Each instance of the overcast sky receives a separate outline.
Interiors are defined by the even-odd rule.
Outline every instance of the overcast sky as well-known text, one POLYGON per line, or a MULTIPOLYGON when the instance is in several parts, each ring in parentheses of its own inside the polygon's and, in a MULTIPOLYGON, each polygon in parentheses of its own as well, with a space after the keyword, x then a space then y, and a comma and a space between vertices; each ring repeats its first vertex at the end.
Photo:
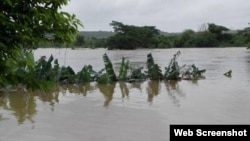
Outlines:
POLYGON ((250 20, 250 0, 71 0, 67 6, 62 8, 63 10, 76 15, 78 19, 80 19, 84 26, 85 27, 78 30, 85 31, 113 31, 112 27, 109 25, 112 21, 112 20, 121 22, 125 24, 131 25, 142 26, 146 25, 151 26, 156 26, 157 29, 168 32, 181 32, 187 29, 192 29, 196 31, 200 28, 202 24, 207 23, 213 23, 225 26, 232 29, 242 29, 249 26, 250 20))

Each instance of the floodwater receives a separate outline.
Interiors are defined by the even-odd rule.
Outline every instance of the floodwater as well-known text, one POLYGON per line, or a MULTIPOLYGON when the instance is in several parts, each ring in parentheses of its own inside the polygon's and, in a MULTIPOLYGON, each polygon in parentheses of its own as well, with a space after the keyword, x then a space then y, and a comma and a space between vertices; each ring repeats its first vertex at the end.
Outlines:
POLYGON ((190 49, 166 49, 122 51, 118 50, 114 51, 110 51, 103 49, 40 49, 33 51, 37 60, 41 56, 49 56, 53 54, 54 58, 58 58, 61 65, 70 65, 77 72, 85 65, 91 64, 96 72, 105 67, 102 58, 103 53, 107 53, 114 65, 117 72, 123 56, 130 61, 133 67, 138 67, 145 66, 147 53, 152 53, 155 61, 163 70, 168 64, 175 53, 180 50, 181 54, 178 59, 179 65, 190 65, 194 64, 201 69, 206 69, 205 75, 206 79, 202 80, 194 81, 183 80, 178 82, 172 81, 165 82, 147 81, 140 83, 130 83, 118 82, 112 85, 99 85, 95 83, 89 83, 82 85, 61 85, 47 92, 25 92, 21 90, 0 92, 0 141, 83 141, 169 141, 169 124, 250 124, 250 51, 245 48, 194 48, 190 49), (232 78, 222 75, 232 69, 232 78))

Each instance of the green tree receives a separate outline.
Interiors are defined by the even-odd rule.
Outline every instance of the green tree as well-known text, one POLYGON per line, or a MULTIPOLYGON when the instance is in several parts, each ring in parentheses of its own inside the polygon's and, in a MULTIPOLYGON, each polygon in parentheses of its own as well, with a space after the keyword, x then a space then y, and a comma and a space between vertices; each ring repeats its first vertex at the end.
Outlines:
POLYGON ((85 39, 83 35, 79 35, 79 33, 76 37, 76 39, 74 43, 75 46, 83 46, 85 42, 85 39))
POLYGON ((215 34, 218 41, 223 41, 228 39, 228 35, 224 34, 223 35, 223 31, 228 31, 229 29, 223 26, 218 25, 211 23, 209 24, 208 25, 208 31, 211 33, 215 34))
POLYGON ((217 39, 216 40, 216 35, 210 32, 205 31, 205 32, 198 33, 196 36, 195 41, 195 47, 214 47, 218 46, 219 43, 217 39))
MULTIPOLYGON (((68 4, 68 0, 50 0, 52 1, 44 0, 27 0, 23 1, 11 0, 2 0, 0 8, 1 11, 0 16, 0 68, 0 86, 16 83, 18 75, 17 70, 20 66, 20 60, 23 68, 27 68, 27 65, 30 71, 31 72, 26 75, 33 76, 29 74, 34 70, 33 64, 29 63, 31 59, 31 54, 26 54, 28 48, 32 48, 36 46, 41 42, 51 41, 63 43, 69 43, 74 41, 75 35, 78 31, 77 28, 81 25, 80 21, 76 18, 74 14, 70 14, 66 12, 61 11, 61 7, 68 4), (22 60, 19 59, 23 56, 22 60), (20 53, 23 51, 25 53, 20 53)), ((25 79, 21 82, 25 84, 30 82, 30 79, 25 79)), ((38 81, 32 81, 35 82, 40 82, 38 81)))
POLYGON ((86 42, 85 46, 87 47, 94 48, 99 48, 107 46, 106 45, 106 39, 104 38, 100 38, 93 37, 89 38, 86 42))
POLYGON ((193 30, 189 29, 188 29, 183 32, 182 33, 182 34, 175 39, 174 44, 175 47, 193 47, 195 46, 194 39, 196 35, 194 34, 196 34, 193 30))
POLYGON ((155 47, 160 48, 170 48, 174 45, 172 45, 173 36, 168 36, 160 35, 156 35, 158 36, 154 36, 154 41, 155 41, 157 46, 155 47))
POLYGON ((248 27, 243 30, 243 35, 246 39, 246 42, 250 43, 250 27, 248 27))
POLYGON ((111 21, 113 22, 109 25, 113 26, 113 28, 116 34, 113 36, 112 36, 107 39, 107 45, 109 49, 126 49, 145 48, 149 48, 156 47, 157 45, 157 41, 155 40, 155 36, 159 35, 159 30, 152 26, 145 26, 141 27, 130 25, 126 25, 120 22, 115 21, 111 21))

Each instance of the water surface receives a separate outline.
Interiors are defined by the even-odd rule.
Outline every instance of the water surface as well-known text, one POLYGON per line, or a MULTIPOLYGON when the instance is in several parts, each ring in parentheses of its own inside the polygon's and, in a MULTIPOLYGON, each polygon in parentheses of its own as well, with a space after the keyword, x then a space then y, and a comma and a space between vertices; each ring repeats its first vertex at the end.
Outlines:
POLYGON ((36 59, 42 56, 49 56, 53 54, 54 58, 58 58, 61 65, 70 65, 75 71, 79 71, 85 65, 91 64, 96 71, 101 70, 104 66, 102 59, 102 54, 107 53, 114 65, 116 71, 118 71, 122 56, 130 60, 132 66, 135 67, 145 66, 146 55, 151 52, 156 62, 163 69, 168 66, 169 61, 178 50, 182 53, 178 59, 179 65, 190 65, 194 64, 201 69, 206 69, 205 78, 207 79, 195 81, 164 81, 160 82, 154 81, 147 81, 140 83, 130 83, 118 82, 112 85, 99 85, 94 82, 81 85, 61 85, 48 92, 26 92, 22 90, 0 92, 0 141, 27 141, 31 140, 42 141, 56 141, 54 140, 66 141, 70 140, 75 141, 85 140, 98 141, 153 141, 164 141, 169 140, 169 124, 250 124, 250 50, 243 48, 207 48, 199 49, 195 48, 193 49, 166 49, 122 51, 118 50, 114 51, 110 51, 103 49, 39 49, 34 52, 36 59), (232 78, 224 77, 223 73, 232 70, 232 78))

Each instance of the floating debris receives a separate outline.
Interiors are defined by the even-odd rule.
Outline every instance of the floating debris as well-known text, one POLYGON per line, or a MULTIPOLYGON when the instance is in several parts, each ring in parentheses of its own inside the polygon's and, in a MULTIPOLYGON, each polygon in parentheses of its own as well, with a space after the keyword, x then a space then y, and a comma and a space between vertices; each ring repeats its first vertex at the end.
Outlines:
POLYGON ((232 77, 232 70, 227 71, 229 72, 224 73, 224 75, 228 77, 232 77))

